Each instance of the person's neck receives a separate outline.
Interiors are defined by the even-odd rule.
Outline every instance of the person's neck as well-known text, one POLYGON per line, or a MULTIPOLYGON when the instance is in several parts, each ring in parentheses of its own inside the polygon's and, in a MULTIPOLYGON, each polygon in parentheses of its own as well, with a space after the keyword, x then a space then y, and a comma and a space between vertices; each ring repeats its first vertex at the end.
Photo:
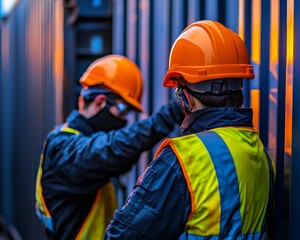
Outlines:
POLYGON ((194 98, 193 105, 191 109, 191 112, 195 112, 203 109, 206 109, 206 105, 205 107, 201 102, 194 98))
POLYGON ((88 108, 83 108, 78 110, 79 113, 84 117, 88 119, 92 117, 98 113, 98 112, 95 106, 93 106, 93 102, 88 108))

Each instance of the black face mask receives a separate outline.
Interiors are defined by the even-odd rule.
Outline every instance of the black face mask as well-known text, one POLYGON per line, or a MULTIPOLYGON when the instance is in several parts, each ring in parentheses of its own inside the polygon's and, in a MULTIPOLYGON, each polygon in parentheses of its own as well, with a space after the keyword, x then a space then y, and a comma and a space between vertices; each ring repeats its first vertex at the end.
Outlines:
POLYGON ((92 117, 88 119, 89 123, 93 126, 96 131, 102 131, 107 132, 125 127, 127 123, 127 120, 124 120, 116 117, 110 112, 108 107, 105 107, 95 115, 92 117))

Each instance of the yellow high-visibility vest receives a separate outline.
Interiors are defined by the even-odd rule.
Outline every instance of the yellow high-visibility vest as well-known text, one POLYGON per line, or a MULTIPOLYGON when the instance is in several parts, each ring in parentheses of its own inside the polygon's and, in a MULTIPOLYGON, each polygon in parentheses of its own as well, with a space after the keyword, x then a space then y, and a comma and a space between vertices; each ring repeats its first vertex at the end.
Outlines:
POLYGON ((266 215, 272 197, 275 178, 274 168, 273 163, 268 153, 260 140, 257 132, 249 128, 224 127, 197 134, 193 134, 171 139, 167 139, 159 148, 155 156, 157 156, 166 145, 170 146, 176 155, 187 183, 191 198, 191 211, 188 219, 186 223, 186 232, 195 236, 203 237, 210 236, 248 236, 252 239, 264 238, 266 231, 266 215))
MULTIPOLYGON (((97 194, 93 203, 86 218, 83 223, 75 239, 77 240, 100 239, 104 239, 104 235, 106 227, 112 219, 114 211, 117 209, 117 203, 115 191, 113 184, 110 182, 98 190, 97 194)), ((44 151, 48 141, 45 141, 43 150, 40 159, 40 163, 37 176, 36 185, 36 212, 45 227, 51 231, 53 231, 53 224, 51 215, 46 205, 43 194, 43 188, 41 182, 43 173, 44 151)), ((74 134, 80 134, 77 130, 64 126, 59 130, 62 132, 68 132, 74 134)))

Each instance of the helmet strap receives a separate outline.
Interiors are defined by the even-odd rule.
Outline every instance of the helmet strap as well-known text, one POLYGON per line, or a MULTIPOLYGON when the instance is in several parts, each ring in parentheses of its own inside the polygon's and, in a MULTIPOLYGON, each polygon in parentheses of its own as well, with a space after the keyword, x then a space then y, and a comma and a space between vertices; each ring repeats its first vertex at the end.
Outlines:
POLYGON ((185 94, 183 90, 182 91, 181 96, 183 104, 185 114, 188 115, 192 112, 190 105, 185 94))
POLYGON ((193 84, 189 83, 183 79, 181 84, 187 87, 188 90, 190 90, 190 92, 193 96, 193 92, 206 94, 221 95, 227 94, 233 91, 239 90, 242 89, 243 83, 243 82, 242 78, 228 78, 226 79, 217 79, 200 82, 194 83, 193 84))

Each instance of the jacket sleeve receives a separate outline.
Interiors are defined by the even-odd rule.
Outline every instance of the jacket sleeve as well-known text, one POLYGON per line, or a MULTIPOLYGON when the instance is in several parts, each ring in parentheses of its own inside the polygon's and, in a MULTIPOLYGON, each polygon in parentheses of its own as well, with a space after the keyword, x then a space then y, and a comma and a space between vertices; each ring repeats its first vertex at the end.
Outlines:
MULTIPOLYGON (((127 128, 107 133, 103 132, 99 132, 89 136, 85 136, 81 134, 69 136, 62 136, 58 139, 56 144, 51 140, 49 155, 54 154, 57 160, 56 167, 56 173, 65 184, 79 187, 99 188, 108 182, 110 178, 124 173, 130 169, 133 164, 137 161, 142 152, 151 148, 159 141, 168 135, 172 130, 176 123, 180 123, 183 119, 183 113, 181 107, 176 103, 170 103, 164 106, 155 114, 146 119, 135 123, 127 128)), ((55 157, 49 156, 52 160, 55 157)))
POLYGON ((180 167, 172 150, 169 147, 164 149, 160 155, 152 162, 138 180, 134 189, 131 193, 122 209, 116 211, 112 220, 106 230, 106 235, 105 239, 124 239, 146 240, 155 239, 178 239, 180 235, 184 232, 186 222, 190 212, 190 197, 185 180, 180 167))

